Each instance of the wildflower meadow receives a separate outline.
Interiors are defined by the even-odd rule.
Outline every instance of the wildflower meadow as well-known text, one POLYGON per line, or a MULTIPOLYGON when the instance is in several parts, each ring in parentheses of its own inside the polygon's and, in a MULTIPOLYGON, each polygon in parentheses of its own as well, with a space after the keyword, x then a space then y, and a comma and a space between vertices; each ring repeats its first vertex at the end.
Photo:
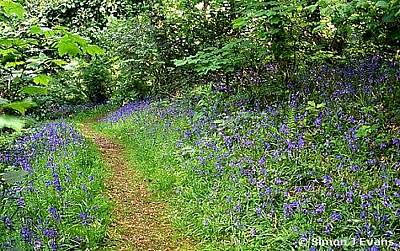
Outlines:
POLYGON ((400 251, 400 0, 153 0, 0 0, 0 251, 81 251, 101 250, 168 251, 172 250, 197 251, 400 251))

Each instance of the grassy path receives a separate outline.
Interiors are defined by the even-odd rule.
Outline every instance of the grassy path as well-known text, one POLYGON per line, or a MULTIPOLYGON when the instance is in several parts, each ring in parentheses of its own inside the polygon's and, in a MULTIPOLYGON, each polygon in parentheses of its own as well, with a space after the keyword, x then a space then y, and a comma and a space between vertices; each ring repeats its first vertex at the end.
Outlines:
POLYGON ((108 195, 114 204, 111 227, 109 227, 107 249, 112 250, 193 250, 188 243, 176 240, 168 219, 165 214, 165 205, 154 200, 148 191, 146 183, 140 175, 130 168, 124 157, 124 150, 121 144, 114 139, 110 139, 96 132, 92 128, 92 123, 85 123, 81 128, 82 132, 87 138, 91 138, 101 151, 102 157, 109 166, 112 172, 107 184, 108 195))

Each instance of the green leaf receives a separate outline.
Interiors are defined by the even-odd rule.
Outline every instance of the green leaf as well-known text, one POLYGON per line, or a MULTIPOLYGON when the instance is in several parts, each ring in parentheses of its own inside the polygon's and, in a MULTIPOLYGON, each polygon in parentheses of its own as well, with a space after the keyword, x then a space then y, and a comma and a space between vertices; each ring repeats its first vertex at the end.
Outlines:
POLYGON ((11 47, 20 47, 27 46, 29 41, 27 39, 13 38, 0 38, 0 43, 2 46, 11 47))
POLYGON ((188 157, 194 154, 195 152, 195 151, 192 147, 188 146, 183 147, 180 151, 180 154, 184 157, 188 157))
POLYGON ((5 68, 15 68, 17 66, 25 64, 27 62, 21 61, 17 61, 15 62, 10 62, 6 63, 5 68))
POLYGON ((388 2, 384 1, 378 1, 376 4, 376 6, 384 9, 388 8, 389 6, 388 2))
POLYGON ((316 4, 312 5, 310 5, 305 7, 304 10, 308 10, 311 14, 312 13, 317 9, 318 5, 316 4))
POLYGON ((374 131, 374 127, 367 125, 362 125, 356 132, 356 136, 360 138, 366 137, 367 136, 374 131))
POLYGON ((309 101, 306 103, 310 106, 315 107, 316 105, 314 101, 309 101))
POLYGON ((1 98, 0 99, 0 105, 1 105, 5 104, 9 102, 7 99, 1 98))
POLYGON ((64 37, 59 40, 57 46, 58 52, 60 56, 69 55, 74 57, 81 53, 81 50, 77 43, 75 43, 71 37, 67 35, 64 36, 64 37))
POLYGON ((233 21, 233 28, 235 29, 239 29, 247 25, 247 20, 245 18, 241 17, 236 19, 233 21))
POLYGON ((174 61, 174 65, 177 67, 183 66, 187 64, 188 62, 188 61, 184 59, 185 60, 181 60, 175 59, 174 61))
POLYGON ((51 77, 47 75, 42 74, 37 76, 33 79, 34 83, 39 84, 46 85, 50 82, 52 78, 51 77))
POLYGON ((17 111, 23 115, 24 115, 26 111, 30 108, 35 107, 38 105, 30 99, 26 99, 22 101, 19 101, 8 103, 4 105, 3 104, 3 108, 13 109, 13 110, 17 111))
POLYGON ((37 25, 35 25, 30 28, 30 32, 33 34, 43 34, 43 30, 37 25))
POLYGON ((67 64, 63 66, 63 69, 68 71, 76 69, 79 65, 80 64, 78 60, 74 60, 74 58, 72 61, 67 64))
POLYGON ((100 55, 104 54, 104 50, 100 47, 96 45, 87 45, 89 46, 85 47, 85 51, 90 55, 94 56, 95 55, 100 55))
POLYGON ((21 131, 25 125, 25 121, 19 118, 14 116, 4 115, 0 115, 0 129, 5 128, 10 128, 16 131, 21 131))
POLYGON ((27 94, 32 95, 46 95, 48 93, 48 89, 43 87, 31 86, 27 86, 23 88, 22 89, 21 91, 27 94))
POLYGON ((25 10, 21 4, 13 2, 14 1, 8 0, 3 0, 5 1, 0 1, 0 6, 2 6, 4 11, 6 15, 11 16, 15 15, 17 17, 21 19, 24 18, 25 14, 25 10))
POLYGON ((84 38, 77 34, 69 33, 67 35, 70 40, 75 43, 77 43, 77 44, 82 46, 85 47, 88 45, 88 40, 84 38))
MULTIPOLYGON (((5 56, 3 57, 7 57, 9 55, 15 55, 22 54, 19 51, 13 48, 8 48, 10 49, 0 49, 0 55, 5 56)), ((4 45, 1 40, 0 39, 0 44, 4 45)))
POLYGON ((6 183, 11 186, 24 181, 24 179, 28 174, 28 172, 23 170, 11 170, 9 171, 8 171, 3 174, 3 178, 6 183))
POLYGON ((64 65, 68 64, 66 61, 58 59, 53 60, 51 61, 58 66, 60 66, 60 67, 64 65))

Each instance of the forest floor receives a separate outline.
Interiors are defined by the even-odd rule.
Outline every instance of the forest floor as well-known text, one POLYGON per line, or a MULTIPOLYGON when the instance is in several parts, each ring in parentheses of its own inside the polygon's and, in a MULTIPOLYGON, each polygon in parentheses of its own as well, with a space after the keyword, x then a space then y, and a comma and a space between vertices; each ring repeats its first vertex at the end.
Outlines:
POLYGON ((81 130, 85 137, 92 140, 96 144, 100 151, 103 159, 110 169, 112 173, 108 179, 106 186, 107 188, 107 194, 113 203, 112 222, 107 233, 106 250, 194 250, 189 241, 177 239, 165 212, 166 205, 155 200, 151 193, 148 191, 146 183, 139 173, 135 172, 129 165, 125 159, 124 148, 117 140, 109 138, 93 130, 93 122, 88 122, 82 125, 81 130))

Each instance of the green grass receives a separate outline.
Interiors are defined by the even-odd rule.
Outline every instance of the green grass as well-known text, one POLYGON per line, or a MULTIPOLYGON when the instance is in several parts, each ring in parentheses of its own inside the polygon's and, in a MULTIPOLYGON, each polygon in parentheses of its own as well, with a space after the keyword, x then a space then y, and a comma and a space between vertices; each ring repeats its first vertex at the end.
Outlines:
MULTIPOLYGON (((207 183, 200 180, 193 173, 182 168, 182 163, 180 157, 183 152, 178 152, 177 143, 180 139, 185 128, 189 126, 187 117, 183 116, 160 116, 164 108, 156 107, 136 112, 126 120, 115 123, 101 123, 95 125, 95 129, 109 137, 118 139, 123 145, 126 151, 126 157, 131 168, 138 171, 147 182, 156 199, 167 203, 168 207, 168 214, 176 231, 177 237, 188 237, 194 241, 198 250, 249 250, 253 247, 232 244, 232 240, 221 241, 220 239, 204 239, 204 232, 198 231, 203 229, 203 211, 208 205, 198 209, 198 202, 187 200, 192 200, 197 197, 206 196, 212 188, 208 187, 207 183), (197 211, 197 215, 192 214, 197 211)), ((208 236, 220 236, 216 233, 210 232, 208 236)))
MULTIPOLYGON (((395 144, 397 135, 393 134, 385 141, 392 146, 387 149, 372 148, 379 153, 391 157, 385 159, 388 168, 378 169, 365 168, 370 148, 374 146, 361 138, 357 144, 359 151, 351 151, 349 144, 342 131, 336 129, 334 121, 354 131, 354 125, 346 121, 339 121, 334 117, 318 126, 318 112, 310 113, 302 120, 294 121, 294 111, 287 107, 281 108, 275 113, 248 111, 233 112, 230 117, 220 113, 217 117, 196 110, 192 118, 172 105, 158 104, 143 109, 135 110, 132 115, 118 122, 97 124, 96 129, 110 137, 118 138, 126 149, 126 157, 133 169, 138 170, 149 183, 151 189, 159 199, 168 202, 169 214, 179 234, 187 236, 199 243, 198 250, 300 250, 311 247, 311 242, 307 242, 304 248, 298 242, 304 233, 313 238, 352 238, 359 229, 365 232, 365 222, 372 223, 377 236, 383 235, 373 217, 378 212, 389 220, 386 229, 395 229, 397 211, 385 204, 384 186, 389 186, 393 189, 386 193, 395 208, 398 204, 398 181, 395 170, 398 159, 394 153, 399 150, 395 144), (375 211, 364 221, 362 214, 364 199, 360 199, 369 191, 377 195, 371 201, 375 211), (298 132, 302 127, 306 132, 302 146, 298 132), (239 136, 230 145, 228 136, 239 136), (295 142, 296 148, 290 149, 287 142, 295 142), (277 148, 281 155, 274 156, 277 148), (342 156, 352 156, 348 160, 342 156), (332 230, 326 229, 332 225, 332 230)), ((309 110, 307 104, 298 109, 309 110)))
POLYGON ((105 187, 104 183, 109 171, 103 163, 96 147, 90 142, 81 138, 81 136, 71 125, 64 122, 54 122, 37 129, 16 147, 24 146, 23 151, 10 149, 11 162, 6 164, 6 175, 12 174, 14 178, 6 180, 6 187, 0 187, 11 194, 3 197, 4 207, 0 208, 0 216, 10 218, 10 224, 0 224, 0 247, 5 248, 12 247, 24 250, 32 250, 35 246, 50 250, 54 244, 60 249, 97 249, 102 246, 107 228, 110 221, 110 203, 104 194, 105 187), (21 168, 25 168, 26 172, 22 172, 21 168))
MULTIPOLYGON (((171 120, 163 120, 151 111, 148 110, 135 113, 130 119, 117 123, 105 123, 97 124, 95 128, 100 132, 112 138, 118 139, 123 145, 126 151, 126 158, 132 169, 137 170, 148 183, 148 187, 153 193, 156 200, 160 200, 168 204, 168 213, 177 232, 176 239, 184 236, 192 238, 196 243, 201 241, 193 232, 189 232, 188 223, 182 220, 188 216, 183 216, 181 211, 182 201, 178 200, 177 194, 181 183, 186 182, 187 176, 179 167, 179 159, 177 158, 176 143, 181 135, 181 128, 187 127, 187 122, 185 118, 179 118, 171 120)), ((198 248, 204 250, 216 250, 213 244, 209 249, 203 244, 199 244, 198 248)))
POLYGON ((80 112, 79 112, 74 116, 69 119, 70 122, 77 124, 81 124, 85 122, 92 121, 111 111, 115 109, 116 108, 112 105, 105 104, 107 105, 99 105, 92 109, 80 112))

